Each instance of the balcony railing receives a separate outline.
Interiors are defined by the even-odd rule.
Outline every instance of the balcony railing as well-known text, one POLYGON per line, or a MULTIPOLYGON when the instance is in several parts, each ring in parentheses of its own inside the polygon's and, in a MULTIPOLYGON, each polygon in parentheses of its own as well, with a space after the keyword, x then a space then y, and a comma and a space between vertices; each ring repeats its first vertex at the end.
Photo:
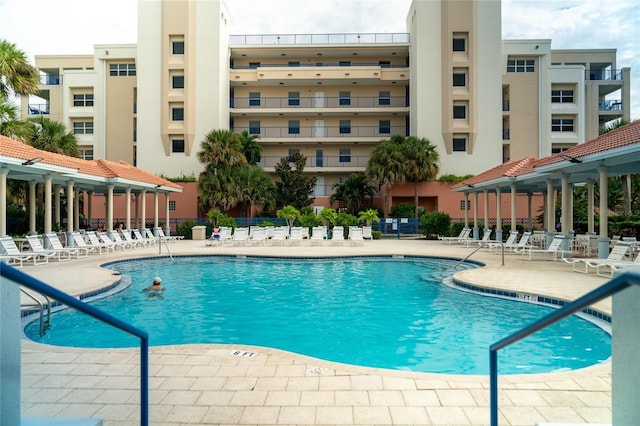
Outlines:
POLYGON ((585 79, 594 81, 599 80, 608 80, 623 81, 623 74, 621 70, 609 69, 591 69, 589 70, 585 70, 585 79))
POLYGON ((503 112, 507 112, 510 111, 510 101, 508 100, 503 100, 502 103, 502 110, 503 112))
POLYGON ((510 140, 510 129, 507 128, 502 130, 502 139, 505 140, 510 140))
POLYGON ((302 108, 376 108, 405 107, 409 107, 409 99, 405 96, 394 96, 388 97, 371 96, 367 97, 325 97, 321 98, 311 97, 264 97, 258 98, 236 97, 230 99, 230 108, 253 108, 257 109, 278 108, 291 108, 295 109, 302 108))
MULTIPOLYGON (((335 156, 312 156, 306 157, 305 168, 366 168, 370 156, 338 155, 335 156)), ((263 156, 260 161, 256 165, 265 168, 271 168, 278 164, 283 157, 284 156, 263 156)))
POLYGON ((399 65, 375 62, 330 62, 318 61, 314 63, 305 64, 273 63, 261 63, 258 65, 233 65, 229 68, 237 70, 240 69, 252 69, 274 67, 294 68, 313 67, 354 67, 365 66, 372 67, 372 66, 384 68, 408 68, 408 65, 399 65))
POLYGON ((256 35, 230 35, 229 42, 231 46, 236 45, 291 45, 314 44, 409 44, 409 33, 336 33, 334 34, 278 34, 256 35))
POLYGON ((353 138, 357 137, 364 138, 374 138, 387 139, 394 135, 408 136, 408 130, 406 126, 389 126, 381 128, 381 126, 324 126, 320 127, 316 126, 284 127, 263 127, 257 128, 251 127, 233 126, 232 131, 234 132, 241 133, 246 130, 253 135, 257 135, 260 139, 269 138, 353 138))
POLYGON ((27 111, 29 115, 46 115, 50 114, 50 109, 49 104, 44 103, 46 104, 28 104, 28 109, 27 111))
POLYGON ((62 83, 62 76, 57 74, 42 74, 44 75, 40 75, 40 85, 61 85, 62 83))
POLYGON ((622 105, 622 101, 620 100, 602 100, 600 101, 599 102, 599 110, 602 111, 621 111, 623 110, 622 105))

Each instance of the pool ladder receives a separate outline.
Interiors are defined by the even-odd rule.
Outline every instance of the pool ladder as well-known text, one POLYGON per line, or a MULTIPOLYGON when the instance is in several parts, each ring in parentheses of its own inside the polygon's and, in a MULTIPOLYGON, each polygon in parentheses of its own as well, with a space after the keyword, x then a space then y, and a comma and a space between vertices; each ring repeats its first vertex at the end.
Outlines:
POLYGON ((33 304, 21 304, 21 308, 37 308, 39 312, 39 333, 41 337, 45 334, 51 323, 51 301, 45 294, 39 294, 45 298, 44 302, 39 299, 34 295, 26 290, 25 288, 21 287, 20 289, 22 293, 35 302, 33 304))
MULTIPOLYGON (((464 258, 457 262, 452 266, 442 269, 439 274, 433 274, 432 277, 438 279, 444 279, 445 274, 446 274, 450 271, 454 271, 462 264, 470 258, 470 257, 485 246, 481 245, 466 256, 464 258)), ((493 242, 499 244, 501 248, 501 266, 504 266, 504 242, 500 241, 493 242)))

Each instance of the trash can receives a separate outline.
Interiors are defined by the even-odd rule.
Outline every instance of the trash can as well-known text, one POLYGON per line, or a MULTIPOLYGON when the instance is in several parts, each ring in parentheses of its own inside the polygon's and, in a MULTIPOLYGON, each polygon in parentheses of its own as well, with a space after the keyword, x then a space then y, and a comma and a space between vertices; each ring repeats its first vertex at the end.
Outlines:
POLYGON ((200 225, 192 227, 192 239, 195 240, 205 240, 206 238, 206 226, 200 225))

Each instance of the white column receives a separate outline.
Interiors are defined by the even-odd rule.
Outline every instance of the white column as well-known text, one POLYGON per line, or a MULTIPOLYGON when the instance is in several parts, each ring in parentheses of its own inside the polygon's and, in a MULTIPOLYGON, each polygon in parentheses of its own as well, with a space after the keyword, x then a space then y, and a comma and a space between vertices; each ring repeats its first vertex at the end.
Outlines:
POLYGON ((554 192, 553 183, 551 179, 547 179, 547 191, 546 214, 546 227, 548 233, 554 233, 555 229, 555 207, 554 192))
POLYGON ((587 182, 587 210, 588 228, 588 232, 593 234, 594 230, 594 181, 590 179, 587 182))
POLYGON ((608 237, 608 196, 608 170, 605 166, 601 166, 597 168, 599 172, 600 206, 600 210, 599 217, 600 221, 599 228, 599 237, 608 237))
POLYGON ((516 231, 516 223, 517 219, 516 214, 516 208, 517 192, 516 185, 517 184, 513 183, 510 185, 511 193, 511 231, 514 232, 516 231))
POLYGON ((125 229, 131 229, 131 190, 128 186, 125 191, 126 207, 125 206, 126 212, 125 225, 125 229))
POLYGON ((489 198, 488 191, 486 188, 484 191, 484 226, 485 230, 489 225, 489 198))
POLYGON ((71 233, 74 229, 73 217, 74 193, 74 182, 70 179, 67 183, 67 191, 66 189, 67 197, 67 231, 71 233))
POLYGON ((144 227, 141 223, 140 220, 140 193, 135 193, 134 209, 135 209, 134 223, 136 228, 140 229, 144 227))
POLYGON ((114 201, 113 196, 114 184, 108 185, 107 198, 107 203, 106 228, 109 232, 113 230, 113 205, 114 201))
POLYGON ((464 227, 468 229, 469 223, 468 211, 467 207, 469 202, 469 195, 466 191, 464 194, 464 227))
POLYGON ((527 193, 527 210, 528 214, 527 218, 528 222, 528 230, 532 230, 533 226, 532 203, 532 193, 527 193))
POLYGON ((498 242, 502 240, 502 223, 501 200, 501 190, 498 186, 496 189, 496 234, 495 238, 498 242))
POLYGON ((37 183, 34 181, 28 181, 29 191, 29 234, 34 235, 37 233, 36 226, 36 187, 37 183))
POLYGON ((52 175, 44 175, 44 193, 45 198, 44 202, 45 206, 44 229, 44 233, 52 233, 52 175))
POLYGON ((170 193, 166 191, 165 196, 165 214, 166 220, 165 231, 167 235, 169 235, 170 225, 170 211, 169 207, 170 201, 170 193))
POLYGON ((146 227, 146 190, 143 190, 141 194, 141 225, 140 227, 141 229, 146 227))
POLYGON ((80 204, 79 206, 80 193, 79 189, 76 188, 74 191, 74 201, 73 205, 74 217, 74 228, 79 230, 80 226, 80 208, 79 210, 80 204))
POLYGON ((570 232, 569 223, 569 216, 571 213, 569 209, 569 199, 570 195, 569 184, 569 174, 563 172, 561 179, 561 230, 562 234, 566 235, 570 232))
POLYGON ((570 232, 574 231, 573 212, 574 214, 574 186, 573 184, 569 184, 568 209, 568 215, 567 219, 568 227, 568 231, 570 232))
POLYGON ((479 196, 478 192, 474 192, 474 196, 473 215, 474 221, 473 238, 478 240, 479 236, 479 227, 478 220, 479 216, 478 207, 479 196))
POLYGON ((93 208, 92 201, 93 191, 87 191, 89 192, 85 192, 86 198, 86 206, 85 204, 86 211, 86 215, 87 225, 90 229, 91 227, 92 215, 92 206, 93 208))
POLYGON ((60 227, 62 223, 61 218, 61 196, 60 194, 61 190, 61 186, 59 185, 55 185, 53 186, 54 208, 54 223, 57 223, 60 227))
POLYGON ((157 191, 155 191, 154 194, 154 229, 159 227, 159 206, 158 201, 159 195, 157 191))
POLYGON ((9 169, 3 166, 0 170, 0 236, 6 236, 7 234, 7 176, 9 172, 9 169))

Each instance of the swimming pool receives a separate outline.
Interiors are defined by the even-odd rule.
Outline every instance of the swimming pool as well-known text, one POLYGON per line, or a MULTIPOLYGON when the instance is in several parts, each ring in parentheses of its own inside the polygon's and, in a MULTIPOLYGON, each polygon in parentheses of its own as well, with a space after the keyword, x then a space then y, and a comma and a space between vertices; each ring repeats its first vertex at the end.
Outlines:
MULTIPOLYGON (((177 257, 174 262, 159 258, 111 263, 108 267, 131 279, 131 285, 123 291, 92 303, 97 307, 149 332, 151 345, 206 343, 241 344, 272 347, 332 361, 365 366, 436 373, 488 374, 488 346, 548 313, 551 308, 537 305, 467 293, 444 285, 433 277, 450 271, 459 262, 447 259, 372 257, 308 259, 261 258, 229 256, 203 256, 199 257, 177 257), (166 289, 163 299, 149 298, 141 290, 150 284, 154 276, 161 276, 166 289)), ((600 328, 578 317, 572 317, 500 352, 500 374, 537 373, 585 367, 608 359, 610 355, 610 336, 600 328)), ((136 339, 74 311, 64 310, 54 314, 51 328, 43 338, 38 337, 38 324, 27 325, 25 332, 34 340, 53 345, 88 347, 137 347, 136 339)))

